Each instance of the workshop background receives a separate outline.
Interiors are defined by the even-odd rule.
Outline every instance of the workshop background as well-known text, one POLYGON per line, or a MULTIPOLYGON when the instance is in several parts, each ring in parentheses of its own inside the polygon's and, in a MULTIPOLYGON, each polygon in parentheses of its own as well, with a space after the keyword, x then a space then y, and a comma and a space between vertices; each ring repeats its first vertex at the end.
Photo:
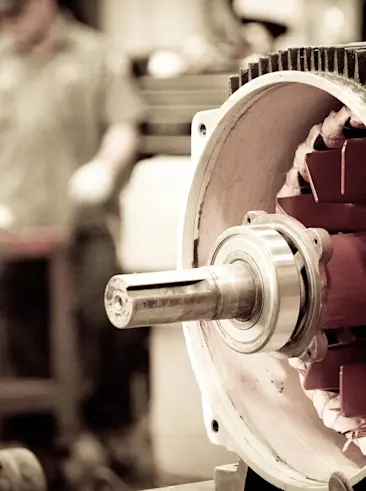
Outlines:
MULTIPOLYGON (((229 75, 260 55, 285 47, 344 43, 366 40, 366 3, 360 0, 159 0, 66 0, 61 2, 80 21, 106 34, 129 60, 130 75, 144 103, 144 119, 140 127, 140 138, 131 173, 121 192, 122 228, 118 254, 124 273, 174 269, 178 252, 178 232, 186 192, 193 176, 194 166, 190 159, 190 123, 195 113, 219 106, 227 97, 229 75)), ((34 451, 43 464, 52 489, 146 489, 166 485, 210 479, 214 466, 235 461, 234 455, 209 443, 203 426, 200 395, 189 363, 181 327, 148 326, 137 347, 133 344, 135 364, 127 365, 128 379, 120 390, 130 395, 117 402, 117 409, 127 414, 119 424, 115 407, 103 412, 104 424, 95 423, 99 413, 94 410, 87 421, 79 410, 78 364, 80 355, 74 333, 63 326, 73 324, 68 314, 70 286, 60 258, 52 261, 50 289, 47 293, 57 306, 50 325, 51 355, 56 367, 56 382, 9 377, 3 367, 0 382, 0 411, 3 417, 0 428, 4 445, 23 444, 34 451), (114 425, 108 428, 109 413, 114 425), (65 391, 58 392, 58 380, 65 391)), ((6 360, 6 331, 10 328, 1 312, 0 361, 6 360)), ((126 358, 131 345, 121 343, 120 363, 126 358)), ((103 390, 119 391, 118 379, 103 390)), ((107 392, 101 392, 99 400, 110 397, 107 392)))

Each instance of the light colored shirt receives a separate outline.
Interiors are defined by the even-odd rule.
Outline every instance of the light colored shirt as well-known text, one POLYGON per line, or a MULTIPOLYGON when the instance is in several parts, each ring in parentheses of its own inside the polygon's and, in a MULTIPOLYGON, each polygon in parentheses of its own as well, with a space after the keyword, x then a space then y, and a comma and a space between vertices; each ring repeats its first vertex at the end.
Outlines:
POLYGON ((15 217, 17 228, 22 229, 43 226, 63 227, 68 224, 72 215, 72 207, 68 195, 68 182, 75 170, 92 159, 98 150, 104 132, 110 125, 128 122, 134 123, 139 122, 143 109, 140 99, 128 75, 127 64, 123 57, 111 47, 103 35, 66 17, 62 17, 59 22, 56 41, 51 52, 43 55, 31 56, 20 52, 5 39, 0 40, 0 203, 9 207, 15 217))

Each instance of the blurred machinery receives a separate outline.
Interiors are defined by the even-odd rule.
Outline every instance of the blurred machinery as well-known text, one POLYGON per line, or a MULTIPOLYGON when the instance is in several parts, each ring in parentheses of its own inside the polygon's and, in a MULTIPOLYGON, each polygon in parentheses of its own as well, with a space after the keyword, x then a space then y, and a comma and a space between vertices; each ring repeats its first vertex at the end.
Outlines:
POLYGON ((46 479, 40 464, 34 455, 28 450, 20 448, 12 448, 10 449, 0 450, 0 489, 3 491, 46 491, 46 479))
MULTIPOLYGON (((57 424, 61 444, 71 440, 80 428, 77 408, 80 390, 78 382, 78 366, 76 352, 75 332, 71 307, 72 299, 68 253, 68 237, 56 230, 41 231, 43 232, 2 233, 0 238, 2 267, 9 262, 16 264, 21 261, 28 261, 44 259, 49 261, 49 281, 51 296, 51 308, 49 346, 50 354, 50 377, 38 378, 30 377, 28 373, 14 374, 11 363, 8 337, 11 327, 3 311, 0 323, 0 414, 2 418, 15 417, 14 424, 19 430, 9 438, 6 428, 6 424, 2 424, 2 438, 3 442, 26 441, 21 437, 22 427, 17 417, 37 413, 54 415, 57 424)), ((6 448, 10 445, 3 443, 0 453, 0 490, 41 491, 46 490, 46 477, 40 462, 32 452, 24 448, 6 448)), ((50 430, 46 425, 39 427, 34 419, 31 423, 27 422, 31 433, 39 435, 50 430)), ((33 443, 27 441, 26 445, 34 448, 37 455, 39 450, 33 438, 33 443)), ((4 283, 1 287, 1 298, 6 297, 6 287, 4 283)), ((22 349, 33 350, 30 346, 22 343, 22 349)), ((23 299, 25 313, 29 299, 23 299)), ((44 465, 45 460, 40 456, 44 465)))
MULTIPOLYGON (((105 300, 106 310, 111 321, 117 328, 137 327, 141 325, 183 322, 188 353, 202 394, 204 419, 209 440, 237 453, 240 459, 271 485, 288 490, 347 490, 364 485, 366 475, 365 318, 366 214, 365 203, 366 175, 363 164, 366 154, 366 44, 314 48, 294 48, 264 57, 230 80, 231 97, 219 108, 198 113, 192 122, 192 158, 198 164, 187 200, 177 271, 116 276, 107 285, 105 300), (336 116, 327 140, 321 138, 310 148, 299 147, 314 126, 325 120, 331 111, 348 113, 343 125, 336 116), (282 192, 285 178, 295 171, 298 188, 287 194, 282 192), (292 166, 302 151, 304 170, 292 166)), ((216 472, 216 488, 244 488, 246 476, 245 465, 241 464, 232 472, 216 472)))

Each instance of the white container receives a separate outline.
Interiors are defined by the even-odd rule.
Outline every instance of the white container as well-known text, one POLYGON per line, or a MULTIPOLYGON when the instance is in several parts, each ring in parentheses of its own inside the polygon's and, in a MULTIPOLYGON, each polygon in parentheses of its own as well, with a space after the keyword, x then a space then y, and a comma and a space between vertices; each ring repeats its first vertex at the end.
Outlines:
MULTIPOLYGON (((157 326, 152 329, 150 344, 152 394, 150 415, 152 444, 157 473, 173 482, 211 479, 215 465, 235 462, 238 458, 221 447, 213 445, 209 442, 203 422, 201 396, 189 361, 182 329, 179 324, 173 326, 157 326)), ((194 167, 189 157, 169 157, 163 156, 143 161, 137 164, 128 187, 122 196, 123 214, 123 247, 121 253, 124 269, 128 272, 136 272, 175 269, 176 265, 179 223, 185 203, 185 197, 193 176, 194 167)))
POLYGON ((173 326, 156 326, 153 330, 150 343, 152 384, 151 429, 155 461, 159 473, 168 475, 179 478, 184 478, 188 481, 192 482, 200 480, 212 479, 214 466, 236 462, 237 456, 216 445, 209 442, 203 420, 201 396, 188 356, 184 337, 181 325, 177 324, 173 326))

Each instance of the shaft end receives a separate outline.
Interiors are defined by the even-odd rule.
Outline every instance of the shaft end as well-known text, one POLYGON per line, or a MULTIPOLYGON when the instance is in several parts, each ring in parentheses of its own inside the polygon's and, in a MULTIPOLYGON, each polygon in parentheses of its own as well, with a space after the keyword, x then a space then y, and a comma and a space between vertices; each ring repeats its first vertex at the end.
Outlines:
POLYGON ((122 329, 129 325, 133 312, 133 302, 128 294, 126 286, 121 277, 117 275, 112 277, 108 283, 105 292, 105 298, 104 298, 106 313, 111 323, 116 327, 122 329))

